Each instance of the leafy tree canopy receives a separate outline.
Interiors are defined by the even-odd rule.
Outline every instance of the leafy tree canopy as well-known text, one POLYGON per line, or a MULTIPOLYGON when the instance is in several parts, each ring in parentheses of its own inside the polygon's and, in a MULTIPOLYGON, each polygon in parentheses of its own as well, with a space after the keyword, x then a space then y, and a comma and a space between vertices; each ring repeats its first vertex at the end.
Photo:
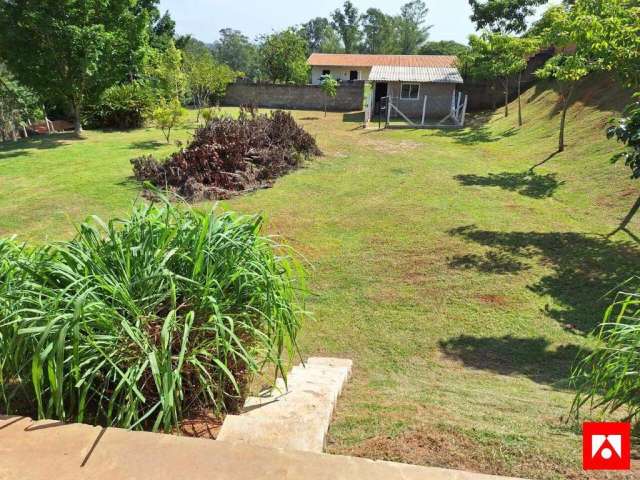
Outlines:
POLYGON ((292 29, 289 29, 282 32, 273 34, 265 37, 260 48, 260 54, 261 70, 268 79, 273 82, 305 84, 308 80, 309 72, 309 68, 307 64, 307 45, 305 39, 292 29))
POLYGON ((362 38, 361 25, 361 18, 358 10, 350 0, 346 0, 342 9, 336 9, 331 15, 333 28, 337 31, 342 40, 344 47, 346 53, 356 53, 359 51, 362 38))
POLYGON ((249 38, 237 30, 226 28, 219 31, 220 36, 219 40, 214 43, 212 47, 214 55, 218 61, 229 66, 232 70, 242 72, 249 78, 256 78, 258 75, 258 51, 256 45, 249 40, 249 38))
POLYGON ((422 46, 428 39, 431 26, 426 26, 425 23, 428 12, 428 8, 423 0, 414 0, 403 5, 398 19, 399 41, 399 53, 404 54, 416 54, 422 46))
POLYGON ((323 17, 317 17, 304 24, 300 27, 299 34, 306 40, 308 53, 320 52, 321 53, 336 53, 342 50, 341 42, 339 37, 328 19, 323 17))
POLYGON ((395 17, 386 14, 379 9, 370 7, 362 17, 363 31, 364 35, 363 48, 363 52, 374 54, 392 54, 397 52, 399 47, 399 40, 398 29, 399 23, 395 17))
POLYGON ((454 41, 434 41, 430 42, 426 42, 420 49, 420 55, 453 55, 457 56, 465 53, 469 48, 469 47, 454 41))
POLYGON ((475 23, 478 30, 488 29, 494 32, 513 33, 519 33, 524 32, 527 28, 527 18, 532 15, 537 7, 546 4, 549 0, 468 0, 472 10, 471 20, 475 23))
POLYGON ((20 82, 47 99, 61 100, 69 106, 74 113, 76 132, 82 131, 81 118, 83 106, 97 97, 107 88, 131 73, 132 64, 141 63, 148 35, 148 16, 145 9, 136 10, 136 1, 127 0, 5 0, 0 3, 0 55, 20 82))

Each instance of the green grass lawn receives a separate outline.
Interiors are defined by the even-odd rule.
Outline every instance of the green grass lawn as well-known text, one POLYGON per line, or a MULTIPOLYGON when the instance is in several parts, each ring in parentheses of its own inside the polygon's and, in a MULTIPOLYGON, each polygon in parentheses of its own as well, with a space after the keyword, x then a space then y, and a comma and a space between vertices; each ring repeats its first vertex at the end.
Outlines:
MULTIPOLYGON (((592 82, 568 114, 568 151, 555 156, 529 176, 527 169, 555 152, 558 102, 553 90, 538 89, 527 92, 524 127, 518 130, 515 117, 477 118, 472 127, 459 131, 413 130, 363 131, 352 115, 295 112, 296 117, 316 136, 326 155, 276 183, 274 188, 223 203, 225 208, 266 214, 270 232, 279 235, 306 257, 313 291, 308 306, 314 315, 305 325, 301 341, 304 355, 339 355, 355 360, 354 374, 341 398, 330 433, 329 452, 535 478, 582 478, 580 428, 567 420, 573 396, 566 379, 578 349, 589 346, 584 334, 596 325, 606 302, 601 296, 639 270, 640 256, 635 243, 624 233, 610 241, 604 238, 639 193, 624 167, 607 163, 616 146, 604 138, 603 127, 622 102, 620 92, 605 82, 592 82)), ((161 133, 153 128, 127 132, 87 132, 85 141, 62 137, 0 145, 0 234, 38 241, 70 237, 75 222, 92 213, 106 218, 125 213, 140 191, 131 178, 130 157, 142 154, 165 154, 174 147, 163 145, 161 133)), ((176 138, 187 139, 188 130, 180 130, 176 138)))

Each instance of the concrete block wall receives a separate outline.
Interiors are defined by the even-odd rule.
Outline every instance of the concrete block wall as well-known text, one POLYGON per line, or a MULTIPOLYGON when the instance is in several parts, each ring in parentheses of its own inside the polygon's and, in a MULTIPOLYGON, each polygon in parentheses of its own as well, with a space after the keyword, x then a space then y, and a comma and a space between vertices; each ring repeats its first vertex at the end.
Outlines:
POLYGON ((364 82, 352 82, 354 83, 343 84, 338 87, 336 97, 329 100, 318 85, 289 85, 257 83, 236 83, 229 86, 226 94, 221 103, 226 106, 237 106, 249 104, 264 108, 274 108, 306 110, 323 110, 326 100, 328 111, 359 111, 363 109, 364 82))

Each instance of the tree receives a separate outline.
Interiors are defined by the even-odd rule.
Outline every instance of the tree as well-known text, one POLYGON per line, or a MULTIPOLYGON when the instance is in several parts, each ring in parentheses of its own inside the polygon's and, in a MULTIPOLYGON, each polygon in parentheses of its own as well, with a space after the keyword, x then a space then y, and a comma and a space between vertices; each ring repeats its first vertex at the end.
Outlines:
POLYGON ((494 82, 498 80, 502 83, 505 101, 505 117, 509 116, 509 92, 510 78, 525 69, 527 64, 521 51, 520 42, 518 38, 496 33, 484 32, 481 36, 473 35, 469 37, 470 50, 461 56, 470 75, 474 78, 494 82))
POLYGON ((210 101, 215 99, 219 99, 223 97, 229 84, 234 82, 239 74, 226 65, 217 63, 209 50, 201 51, 186 52, 184 60, 184 69, 187 81, 187 85, 194 103, 198 110, 197 121, 199 121, 201 109, 209 105, 210 101))
POLYGON ((151 49, 148 58, 145 72, 158 95, 168 100, 176 98, 182 98, 186 89, 186 76, 182 68, 182 53, 171 40, 165 50, 151 49))
POLYGON ((167 10, 165 13, 156 20, 152 26, 150 32, 150 43, 154 48, 163 49, 169 46, 170 43, 174 41, 176 24, 167 10))
POLYGON ((518 119, 519 126, 523 125, 521 90, 522 84, 522 74, 526 69, 528 65, 528 60, 530 56, 539 50, 540 46, 539 39, 534 37, 514 37, 512 40, 515 57, 514 60, 518 75, 517 82, 518 119))
POLYGON ((469 47, 454 41, 434 41, 430 42, 426 42, 420 49, 419 53, 422 55, 448 55, 457 56, 466 52, 469 47))
POLYGON ((185 111, 180 102, 177 98, 176 98, 168 102, 166 100, 162 99, 159 106, 152 111, 151 115, 151 119, 154 125, 162 131, 167 143, 169 143, 172 130, 178 125, 185 115, 185 111))
POLYGON ((362 33, 360 29, 361 19, 358 10, 350 0, 345 0, 342 10, 336 9, 331 15, 333 28, 337 31, 342 40, 344 47, 346 53, 358 53, 362 37, 362 33))
POLYGON ((309 68, 307 64, 306 45, 306 41, 291 28, 282 32, 273 34, 265 37, 260 49, 260 57, 261 69, 269 80, 273 82, 304 84, 308 82, 309 74, 309 68))
POLYGON ((362 48, 364 52, 372 54, 389 54, 396 53, 399 41, 398 36, 398 32, 396 19, 376 8, 369 8, 362 17, 362 21, 364 37, 362 48))
POLYGON ((22 132, 26 134, 25 124, 29 119, 41 114, 39 99, 33 92, 16 81, 11 74, 7 71, 5 66, 0 63, 0 142, 10 139, 17 140, 19 136, 18 130, 22 127, 22 132))
POLYGON ((313 53, 317 52, 324 53, 336 53, 342 50, 340 40, 328 19, 321 17, 316 17, 300 27, 299 34, 306 40, 308 53, 313 53))
POLYGON ((81 133, 83 108, 89 102, 98 98, 105 89, 127 76, 131 66, 131 58, 137 58, 146 45, 148 16, 144 9, 136 16, 136 2, 128 0, 66 0, 62 1, 36 0, 5 0, 0 2, 0 52, 8 67, 22 84, 31 88, 45 99, 62 101, 71 109, 74 120, 74 127, 77 134, 81 133))
POLYGON ((321 84, 321 88, 325 96, 324 108, 325 118, 327 115, 327 99, 331 98, 335 98, 337 94, 337 90, 338 84, 337 80, 330 75, 324 75, 320 77, 321 84))
POLYGON ((399 16, 397 20, 399 35, 399 52, 402 54, 416 54, 428 38, 431 26, 424 26, 428 12, 428 8, 423 0, 414 0, 403 5, 399 16))
POLYGON ((548 0, 468 0, 472 10, 471 20, 476 24, 477 30, 488 29, 495 33, 523 33, 527 28, 527 18, 532 15, 537 7, 548 3, 548 0))
MULTIPOLYGON (((614 138, 619 142, 623 144, 625 148, 611 159, 613 164, 621 160, 631 169, 631 178, 636 179, 640 179, 640 100, 637 100, 626 108, 621 119, 607 130, 607 136, 609 139, 614 138)), ((609 236, 611 236, 626 229, 629 224, 640 208, 640 196, 635 202, 631 209, 619 225, 609 236)), ((636 98, 640 99, 640 94, 636 94, 636 98)))
POLYGON ((547 43, 555 46, 561 52, 550 59, 536 74, 540 78, 555 79, 559 86, 562 105, 562 109, 559 134, 558 153, 565 150, 565 134, 566 116, 576 85, 591 72, 598 69, 597 60, 590 55, 589 48, 579 39, 582 34, 579 30, 583 26, 575 13, 566 8, 555 8, 547 12, 546 27, 542 33, 543 39, 547 43))
POLYGON ((237 30, 226 28, 219 31, 220 36, 219 40, 214 43, 212 47, 214 55, 218 61, 227 65, 234 71, 242 72, 248 77, 254 79, 258 76, 258 51, 256 45, 249 40, 244 34, 237 30))

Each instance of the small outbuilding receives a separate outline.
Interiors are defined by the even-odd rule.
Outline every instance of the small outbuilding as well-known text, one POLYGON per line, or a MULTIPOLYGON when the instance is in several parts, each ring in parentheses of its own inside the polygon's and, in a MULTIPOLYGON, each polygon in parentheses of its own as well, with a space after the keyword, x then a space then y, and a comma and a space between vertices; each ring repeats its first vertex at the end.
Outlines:
POLYGON ((429 119, 458 125, 463 122, 465 98, 458 87, 463 83, 463 79, 457 67, 457 57, 438 55, 378 55, 356 54, 327 54, 313 53, 308 59, 313 84, 320 84, 322 75, 330 75, 341 82, 366 81, 372 84, 371 97, 368 102, 373 112, 385 111, 388 118, 400 118, 413 125, 424 125, 429 119))

